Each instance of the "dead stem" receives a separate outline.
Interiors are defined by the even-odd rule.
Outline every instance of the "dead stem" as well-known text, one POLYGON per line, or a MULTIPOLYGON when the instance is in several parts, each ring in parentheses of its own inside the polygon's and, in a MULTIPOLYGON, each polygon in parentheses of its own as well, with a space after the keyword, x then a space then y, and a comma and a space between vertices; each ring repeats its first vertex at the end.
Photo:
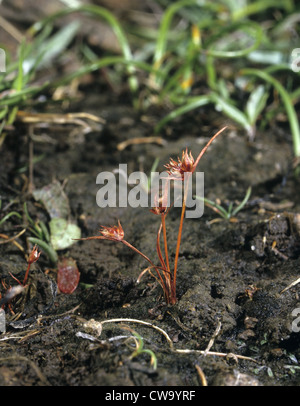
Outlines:
POLYGON ((147 137, 130 139, 122 142, 117 145, 117 147, 118 151, 122 151, 128 147, 129 146, 133 145, 144 144, 155 143, 159 145, 166 145, 166 141, 163 140, 163 138, 155 136, 151 137, 147 137))
POLYGON ((280 294, 281 294, 288 290, 299 283, 300 283, 300 278, 298 278, 298 279, 294 281, 281 291, 280 294))
POLYGON ((152 328, 160 332, 166 339, 169 345, 171 350, 177 353, 182 354, 194 354, 209 355, 223 357, 231 357, 244 360, 251 361, 257 363, 257 361, 250 357, 229 353, 216 352, 204 350, 182 349, 175 349, 172 341, 168 334, 164 330, 159 327, 148 322, 136 319, 126 318, 114 318, 116 319, 105 320, 100 323, 103 324, 108 323, 129 322, 138 323, 152 328))
MULTIPOLYGON (((0 238, 4 238, 6 240, 4 241, 0 241, 0 244, 4 244, 7 243, 12 242, 16 239, 20 237, 26 230, 27 229, 24 229, 22 230, 16 235, 14 237, 8 238, 6 235, 0 234, 0 238)), ((24 253, 24 250, 20 248, 22 247, 18 245, 18 249, 19 247, 24 253)))
POLYGON ((221 323, 222 322, 218 321, 218 324, 214 333, 210 340, 208 345, 205 351, 204 357, 205 355, 206 357, 206 355, 209 351, 213 345, 215 340, 219 333, 221 329, 221 323))
POLYGON ((75 124, 84 126, 87 124, 83 120, 85 119, 93 121, 98 123, 105 124, 105 120, 102 118, 89 113, 82 112, 74 113, 59 114, 55 113, 56 114, 48 113, 30 113, 23 111, 18 111, 16 118, 18 121, 29 124, 33 123, 34 124, 40 123, 61 124, 75 124))
POLYGON ((202 371, 201 367, 197 364, 196 363, 195 367, 197 371, 201 381, 202 386, 207 386, 207 381, 203 371, 202 371))
POLYGON ((258 362, 254 359, 250 357, 239 355, 232 353, 226 353, 210 351, 207 352, 202 350, 179 349, 175 350, 176 353, 187 354, 193 354, 209 355, 223 357, 232 357, 237 359, 241 359, 251 361, 256 363, 258 362))

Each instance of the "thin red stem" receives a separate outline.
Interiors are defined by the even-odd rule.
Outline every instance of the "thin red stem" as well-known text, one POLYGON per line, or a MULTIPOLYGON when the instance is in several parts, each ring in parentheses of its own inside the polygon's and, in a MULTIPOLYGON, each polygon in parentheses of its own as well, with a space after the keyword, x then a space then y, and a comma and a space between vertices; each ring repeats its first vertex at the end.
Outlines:
POLYGON ((170 271, 169 259, 168 250, 167 242, 166 227, 165 219, 165 215, 164 212, 161 216, 162 226, 163 232, 164 244, 165 254, 167 270, 168 270, 170 274, 170 271))
POLYGON ((220 130, 211 138, 203 149, 202 149, 193 165, 193 172, 194 172, 201 158, 206 151, 209 146, 219 134, 223 132, 227 127, 227 125, 220 130))
POLYGON ((188 193, 189 178, 192 174, 191 172, 187 172, 187 176, 185 178, 186 185, 185 186, 184 195, 181 214, 179 229, 178 233, 177 242, 176 248, 174 265, 173 280, 174 293, 176 296, 176 279, 178 263, 179 253, 181 242, 182 233, 184 217, 185 215, 186 205, 187 191, 188 193))
POLYGON ((163 228, 163 222, 161 222, 159 230, 157 236, 157 251, 162 267, 162 271, 165 279, 168 292, 168 297, 172 297, 172 279, 170 270, 168 256, 166 260, 168 265, 166 266, 165 262, 162 255, 160 247, 160 239, 161 229, 164 228, 164 234, 165 250, 167 250, 166 245, 166 241, 165 222, 163 228))
POLYGON ((23 282, 23 286, 25 286, 26 283, 28 278, 30 268, 31 264, 29 263, 27 267, 27 268, 23 282))
MULTIPOLYGON (((161 285, 166 296, 166 299, 168 303, 169 301, 169 292, 165 284, 159 271, 157 266, 153 264, 153 262, 144 254, 127 241, 125 240, 121 240, 122 243, 144 258, 147 262, 148 261, 155 270, 159 278, 161 285)), ((163 271, 164 273, 164 270, 163 271)))
POLYGON ((9 272, 10 276, 16 281, 17 281, 18 284, 22 286, 25 286, 23 285, 22 284, 14 275, 11 275, 13 274, 9 272))

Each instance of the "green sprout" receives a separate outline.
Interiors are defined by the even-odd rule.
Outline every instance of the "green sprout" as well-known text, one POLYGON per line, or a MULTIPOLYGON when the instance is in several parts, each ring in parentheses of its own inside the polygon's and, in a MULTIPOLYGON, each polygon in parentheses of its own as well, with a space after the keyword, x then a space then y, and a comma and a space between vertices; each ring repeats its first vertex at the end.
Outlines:
POLYGON ((133 335, 128 339, 134 339, 135 348, 134 352, 131 354, 130 359, 132 359, 144 353, 150 355, 150 364, 153 368, 155 371, 157 368, 157 358, 155 354, 152 350, 144 348, 144 341, 142 337, 135 331, 129 327, 127 326, 123 326, 123 329, 129 330, 133 335))
POLYGON ((249 187, 246 193, 244 198, 240 204, 237 207, 233 208, 233 202, 230 202, 228 207, 227 209, 215 202, 206 198, 198 196, 194 197, 199 200, 204 201, 204 203, 221 217, 226 220, 229 220, 233 218, 244 208, 248 201, 250 197, 252 189, 253 188, 249 187))
POLYGON ((55 265, 58 261, 58 256, 56 252, 53 248, 51 244, 50 237, 47 226, 43 221, 39 220, 36 222, 31 218, 28 211, 26 201, 24 204, 24 212, 27 219, 30 225, 28 228, 35 237, 28 237, 28 241, 39 246, 48 256, 51 262, 55 265))
POLYGON ((12 216, 15 216, 19 218, 19 219, 23 219, 22 218, 21 214, 15 211, 12 211, 10 212, 4 216, 3 217, 0 221, 0 226, 12 216))

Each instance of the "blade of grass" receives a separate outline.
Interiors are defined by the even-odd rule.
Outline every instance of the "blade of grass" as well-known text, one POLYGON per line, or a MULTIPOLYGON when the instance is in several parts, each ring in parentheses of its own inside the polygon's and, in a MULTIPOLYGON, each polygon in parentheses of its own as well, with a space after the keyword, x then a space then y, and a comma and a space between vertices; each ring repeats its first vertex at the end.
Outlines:
POLYGON ((293 0, 277 0, 276 4, 275 5, 274 0, 266 0, 262 1, 260 0, 248 4, 244 7, 239 8, 233 11, 232 16, 233 20, 240 20, 252 14, 257 14, 262 12, 269 8, 274 7, 279 8, 283 8, 288 12, 292 12, 295 8, 293 0))
POLYGON ((32 51, 24 61, 23 66, 25 72, 36 71, 36 70, 49 65, 52 61, 66 49, 78 31, 81 24, 77 21, 73 21, 73 22, 64 27, 52 36, 48 38, 44 38, 44 41, 40 42, 34 41, 34 48, 32 51))
POLYGON ((9 94, 1 99, 0 100, 0 107, 13 106, 13 105, 25 102, 28 98, 33 96, 46 89, 52 83, 48 82, 45 82, 45 83, 39 86, 31 86, 20 91, 17 91, 9 94))
MULTIPOLYGON (((108 66, 118 64, 131 65, 141 69, 147 71, 154 73, 163 77, 164 73, 158 70, 155 71, 153 67, 148 64, 144 62, 133 60, 128 60, 121 56, 109 56, 96 60, 92 63, 82 67, 71 73, 53 82, 50 86, 56 87, 64 84, 70 82, 70 81, 87 73, 95 71, 108 66)), ((1 98, 0 100, 0 106, 1 104, 1 98)))
POLYGON ((182 1, 177 1, 169 6, 164 13, 161 23, 156 43, 156 47, 153 59, 154 67, 158 68, 163 58, 166 51, 167 46, 168 34, 172 20, 177 11, 184 7, 189 6, 197 5, 198 2, 195 0, 180 0, 182 1))
POLYGON ((252 126, 254 126, 259 115, 265 106, 266 104, 267 99, 269 95, 265 90, 265 86, 261 85, 260 85, 254 89, 251 93, 247 102, 246 107, 246 113, 250 122, 252 126))
POLYGON ((255 76, 271 84, 277 91, 280 95, 284 104, 289 121, 292 135, 293 144, 293 148, 295 157, 300 157, 300 132, 299 123, 298 119, 297 114, 290 98, 290 96, 281 83, 275 78, 265 71, 252 68, 242 69, 241 74, 245 76, 255 76))
MULTIPOLYGON (((18 67, 18 73, 12 85, 12 89, 18 92, 22 90, 23 86, 23 65, 24 57, 25 45, 26 47, 25 42, 22 42, 22 43, 19 49, 18 62, 19 60, 18 67)), ((12 124, 18 111, 18 105, 14 106, 9 114, 7 122, 8 124, 12 124)))
POLYGON ((223 218, 227 220, 230 218, 230 213, 220 205, 215 202, 203 197, 199 196, 195 196, 196 199, 202 201, 209 207, 223 218))
POLYGON ((245 206, 249 199, 252 191, 251 185, 250 187, 248 187, 246 194, 244 198, 240 204, 232 211, 232 216, 235 216, 239 211, 243 209, 244 205, 245 206))
POLYGON ((249 135, 252 135, 252 127, 249 121, 247 116, 243 112, 233 105, 232 105, 230 101, 226 100, 218 95, 218 94, 214 92, 212 93, 211 94, 211 99, 215 104, 215 106, 220 108, 223 113, 233 120, 239 124, 246 130, 249 135))
POLYGON ((35 24, 31 27, 30 32, 34 33, 40 30, 44 25, 68 14, 81 12, 106 20, 113 30, 117 38, 123 53, 124 58, 128 62, 128 68, 129 80, 130 88, 132 92, 136 92, 138 88, 138 81, 134 75, 135 71, 134 66, 129 62, 133 59, 129 43, 123 30, 121 26, 116 18, 111 12, 104 8, 99 6, 93 5, 83 5, 75 8, 67 8, 56 13, 35 24))
POLYGON ((216 38, 212 38, 213 44, 208 47, 208 49, 203 51, 208 55, 220 58, 238 58, 243 57, 247 55, 257 49, 261 43, 263 38, 263 31, 260 25, 255 22, 251 21, 246 21, 244 22, 240 22, 233 24, 231 24, 217 31, 216 38), (229 51, 218 50, 211 48, 215 43, 217 39, 221 38, 223 40, 225 35, 229 32, 233 32, 241 30, 249 34, 254 40, 253 44, 248 47, 243 48, 239 50, 229 51))
POLYGON ((157 123, 154 129, 155 133, 158 133, 165 124, 170 121, 188 112, 197 108, 208 104, 212 102, 211 97, 208 95, 201 95, 201 96, 190 98, 187 100, 186 104, 174 110, 157 123))
POLYGON ((20 219, 22 219, 22 216, 20 215, 21 214, 15 211, 13 211, 9 213, 3 217, 0 221, 0 225, 1 225, 9 218, 14 215, 15 216, 16 216, 20 219))

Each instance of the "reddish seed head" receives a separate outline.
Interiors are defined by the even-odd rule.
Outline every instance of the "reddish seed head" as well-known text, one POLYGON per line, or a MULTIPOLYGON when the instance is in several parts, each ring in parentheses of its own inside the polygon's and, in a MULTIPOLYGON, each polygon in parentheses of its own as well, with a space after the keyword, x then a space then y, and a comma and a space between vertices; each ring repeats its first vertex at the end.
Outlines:
POLYGON ((157 215, 160 215, 165 213, 167 208, 165 207, 158 206, 157 208, 156 206, 154 207, 151 209, 150 208, 150 212, 151 212, 157 215))
POLYGON ((193 172, 195 168, 194 165, 194 159, 190 151, 189 154, 187 148, 186 149, 186 150, 182 152, 182 156, 181 161, 179 157, 178 158, 178 162, 174 160, 171 158, 169 164, 165 165, 167 169, 168 174, 175 177, 179 179, 179 178, 183 179, 184 177, 184 173, 189 172, 193 172))
POLYGON ((227 128, 226 126, 220 130, 212 137, 201 151, 195 161, 192 154, 188 152, 187 148, 182 152, 182 156, 181 161, 178 156, 178 162, 170 158, 170 163, 164 166, 168 169, 167 170, 168 174, 172 176, 172 179, 179 179, 184 180, 184 173, 192 173, 195 171, 198 164, 201 158, 206 151, 209 146, 215 138, 227 128))
POLYGON ((119 241, 122 241, 124 237, 124 231, 121 225, 119 219, 118 222, 118 226, 114 226, 110 227, 102 226, 102 228, 100 231, 103 236, 108 239, 119 241))
POLYGON ((151 212, 157 215, 160 215, 166 213, 168 208, 167 206, 168 202, 167 195, 166 192, 163 196, 159 197, 158 194, 156 196, 155 194, 154 203, 155 204, 150 211, 151 212))
POLYGON ((193 172, 194 168, 194 159, 191 153, 192 152, 188 153, 187 147, 185 152, 184 150, 182 153, 181 167, 183 172, 193 172))
POLYGON ((30 265, 38 260, 41 254, 41 253, 37 251, 39 250, 37 250, 36 245, 35 245, 32 250, 27 261, 30 265))

